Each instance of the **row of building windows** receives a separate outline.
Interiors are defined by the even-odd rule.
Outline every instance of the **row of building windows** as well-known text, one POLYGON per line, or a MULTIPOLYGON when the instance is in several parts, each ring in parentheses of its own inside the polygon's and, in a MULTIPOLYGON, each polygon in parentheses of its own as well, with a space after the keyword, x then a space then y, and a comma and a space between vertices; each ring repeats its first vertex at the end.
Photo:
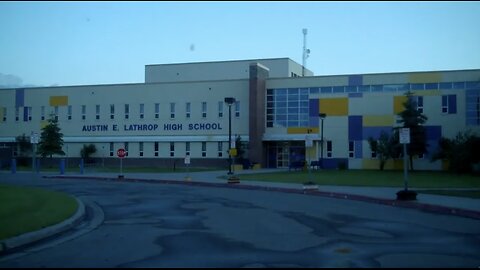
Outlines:
MULTIPOLYGON (((217 157, 224 157, 225 153, 224 152, 223 142, 217 142, 217 157)), ((155 157, 159 157, 160 146, 159 142, 153 142, 153 154, 155 157)), ((169 142, 169 157, 175 157, 175 142, 169 142)), ((207 142, 201 142, 201 157, 207 157, 207 142)), ((112 141, 109 145, 109 156, 114 158, 116 152, 115 145, 112 141)), ((191 154, 191 142, 185 142, 185 156, 181 157, 190 156, 191 154)), ((143 157, 144 155, 144 142, 139 142, 138 152, 138 156, 143 157)), ((123 147, 125 150, 127 157, 129 152, 129 143, 125 142, 123 147)))
MULTIPOLYGON (((331 93, 350 93, 373 92, 390 92, 401 91, 405 92, 410 90, 414 91, 423 90, 442 90, 459 89, 463 89, 480 88, 480 81, 465 81, 463 82, 453 82, 431 83, 417 83, 395 84, 366 85, 352 86, 329 86, 319 87, 297 88, 286 88, 281 90, 288 90, 288 95, 292 91, 301 91, 308 94, 331 93)), ((267 95, 273 95, 273 89, 267 89, 267 95)))
MULTIPOLYGON (((309 119, 310 104, 309 100, 308 89, 304 88, 290 88, 288 89, 271 89, 267 96, 266 117, 266 127, 272 127, 276 126, 283 127, 305 127, 310 126, 309 119)), ((457 104, 456 95, 442 95, 442 103, 440 111, 443 114, 457 114, 457 104)), ((424 112, 424 96, 414 96, 417 105, 417 109, 420 113, 424 112)), ((480 106, 474 106, 470 106, 471 116, 477 116, 476 120, 480 121, 480 106)), ((473 98, 469 98, 475 102, 478 100, 472 97, 473 98)), ((480 90, 476 97, 480 97, 480 90)))
MULTIPOLYGON (((23 121, 27 122, 32 120, 32 107, 25 106, 27 107, 23 107, 23 121)), ((191 108, 192 107, 191 102, 185 102, 185 118, 190 119, 192 111, 191 108)), ((224 101, 218 101, 218 118, 224 118, 224 101)), ((169 112, 171 120, 176 118, 176 103, 170 103, 170 108, 169 112)), ((202 118, 207 118, 207 102, 201 102, 201 114, 202 118)), ((124 112, 124 119, 130 119, 130 104, 123 104, 124 112)), ((240 117, 240 101, 236 101, 233 106, 235 117, 240 117)), ((53 106, 50 111, 54 116, 56 120, 59 120, 59 116, 60 106, 53 106)), ((160 103, 154 103, 154 118, 156 119, 160 118, 160 103)), ((82 121, 87 119, 87 105, 81 105, 80 109, 82 121)), ((110 119, 115 119, 116 112, 115 105, 110 103, 109 108, 110 119)), ((145 119, 145 104, 139 104, 139 119, 145 119)), ((101 120, 101 105, 95 105, 95 120, 101 120)), ((71 105, 66 106, 67 114, 66 120, 72 120, 73 110, 71 105)), ((46 120, 46 106, 40 106, 40 120, 46 120)), ((15 107, 15 121, 20 121, 20 107, 15 107)), ((3 118, 2 121, 7 122, 7 108, 3 106, 2 111, 3 118)))

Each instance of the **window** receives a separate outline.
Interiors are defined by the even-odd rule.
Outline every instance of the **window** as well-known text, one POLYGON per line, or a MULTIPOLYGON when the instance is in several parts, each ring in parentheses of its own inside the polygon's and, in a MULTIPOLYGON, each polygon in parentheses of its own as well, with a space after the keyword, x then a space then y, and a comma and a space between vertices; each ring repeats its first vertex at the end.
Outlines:
POLYGON ((143 142, 139 142, 139 155, 141 158, 144 154, 144 144, 143 142))
POLYGON ((170 157, 174 157, 175 147, 174 142, 170 142, 170 157))
POLYGON ((159 154, 158 155, 159 149, 159 144, 158 142, 154 142, 154 156, 156 156, 156 158, 159 154))
POLYGON ((186 142, 185 145, 185 149, 187 157, 189 154, 190 156, 190 142, 186 142))
POLYGON ((140 119, 144 119, 144 104, 140 104, 140 109, 139 107, 140 115, 139 114, 140 118, 140 119))
POLYGON ((186 118, 190 118, 191 114, 191 104, 192 103, 188 102, 187 101, 185 110, 186 112, 186 118))
POLYGON ((466 121, 467 125, 472 125, 476 126, 480 125, 480 89, 473 89, 469 90, 466 90, 466 121))
POLYGON ((41 108, 41 119, 42 121, 45 120, 45 106, 41 106, 40 110, 41 108))
POLYGON ((219 101, 218 104, 218 117, 221 118, 223 117, 223 106, 224 102, 223 101, 219 101))
POLYGON ((417 110, 419 113, 423 113, 423 108, 424 110, 423 103, 423 96, 418 96, 416 98, 418 99, 416 100, 417 106, 417 110))
POLYGON ((19 119, 19 107, 15 107, 15 121, 17 121, 18 123, 19 119))
POLYGON ((6 122, 7 120, 7 109, 5 106, 3 109, 3 122, 6 122))
POLYGON ((110 107, 110 119, 114 119, 115 109, 115 108, 114 104, 111 104, 110 107))
POLYGON ((207 102, 202 102, 202 118, 206 118, 207 116, 207 102))
POLYGON ((330 158, 332 157, 332 151, 333 147, 332 145, 332 141, 326 141, 327 145, 327 157, 330 158))
POLYGON ((110 142, 109 149, 109 154, 112 158, 114 154, 114 143, 112 142, 110 142))
POLYGON ((57 107, 56 105, 54 108, 54 117, 56 121, 58 121, 59 109, 58 105, 57 107))
POLYGON ((223 155, 223 142, 218 142, 218 157, 222 157, 223 155))
POLYGON ((170 103, 170 118, 173 119, 175 118, 175 103, 170 103))
POLYGON ((125 104, 124 108, 125 114, 125 119, 129 119, 129 104, 125 104))
POLYGON ((32 111, 32 107, 24 107, 24 122, 27 122, 32 120, 31 111, 32 111))
POLYGON ((159 103, 155 103, 155 118, 158 119, 159 117, 160 104, 159 103))
POLYGON ((442 113, 447 114, 456 114, 456 95, 442 95, 442 113))
POLYGON ((240 101, 235 101, 235 117, 239 117, 240 115, 240 101))
POLYGON ((355 144, 354 141, 349 141, 349 158, 354 158, 355 154, 355 150, 354 152, 355 146, 354 148, 355 144))
POLYGON ((96 105, 96 118, 97 120, 100 119, 100 105, 96 105))
POLYGON ((206 157, 206 142, 202 142, 202 157, 206 157))
POLYGON ((127 142, 124 143, 125 156, 128 156, 128 153, 129 143, 127 142))
POLYGON ((70 105, 68 105, 67 110, 67 118, 68 120, 72 120, 72 106, 70 105))
POLYGON ((86 118, 86 105, 82 105, 81 108, 82 116, 82 120, 85 120, 86 118))

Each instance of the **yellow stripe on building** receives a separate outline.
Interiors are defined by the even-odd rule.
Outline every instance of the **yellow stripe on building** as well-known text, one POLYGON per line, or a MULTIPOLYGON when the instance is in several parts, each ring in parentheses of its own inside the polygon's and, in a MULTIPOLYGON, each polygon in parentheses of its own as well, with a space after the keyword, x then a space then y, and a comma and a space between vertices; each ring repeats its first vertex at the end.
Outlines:
POLYGON ((319 132, 319 128, 317 127, 290 127, 288 128, 287 129, 287 134, 318 134, 319 132))
POLYGON ((385 126, 393 126, 394 122, 394 115, 364 115, 362 118, 362 124, 364 127, 385 126))
POLYGON ((48 125, 48 121, 44 120, 45 121, 41 121, 40 124, 40 129, 42 129, 48 125))
POLYGON ((68 104, 68 96, 50 96, 50 101, 49 99, 50 106, 67 106, 68 104))
MULTIPOLYGON (((403 169, 403 160, 399 159, 397 160, 393 160, 389 159, 385 164, 384 170, 399 170, 403 169)), ((379 170, 380 166, 379 167, 380 161, 377 159, 363 159, 362 162, 362 168, 364 169, 368 169, 379 170)))
POLYGON ((403 103, 407 101, 407 97, 405 96, 394 96, 393 103, 394 112, 392 113, 397 114, 403 111, 404 109, 403 103))
POLYGON ((323 99, 319 99, 319 109, 320 113, 324 113, 328 116, 344 116, 348 115, 349 110, 348 109, 348 98, 325 98, 323 99))
POLYGON ((412 92, 414 96, 437 96, 441 95, 441 91, 439 90, 424 90, 420 91, 414 91, 412 92))
POLYGON ((412 83, 423 83, 440 82, 442 78, 442 77, 441 73, 435 72, 422 72, 420 73, 414 73, 409 75, 409 82, 412 83))

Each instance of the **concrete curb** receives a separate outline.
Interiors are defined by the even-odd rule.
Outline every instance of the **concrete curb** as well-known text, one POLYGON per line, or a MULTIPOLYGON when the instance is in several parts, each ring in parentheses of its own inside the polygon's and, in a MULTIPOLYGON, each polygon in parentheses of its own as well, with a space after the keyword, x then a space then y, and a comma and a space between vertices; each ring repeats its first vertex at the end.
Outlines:
POLYGON ((166 180, 156 179, 144 179, 126 178, 120 179, 111 177, 79 176, 60 176, 43 176, 43 178, 74 179, 88 179, 119 182, 138 182, 162 184, 168 184, 209 187, 241 189, 248 190, 258 190, 300 194, 312 196, 319 196, 332 198, 353 200, 405 208, 416 209, 428 212, 464 217, 476 219, 480 219, 480 211, 476 211, 452 207, 443 206, 417 202, 413 201, 403 201, 366 196, 353 194, 333 192, 329 192, 314 190, 307 190, 292 188, 274 187, 254 185, 220 183, 201 182, 197 181, 166 180))
POLYGON ((75 214, 69 218, 61 222, 39 230, 27 233, 14 237, 3 240, 0 243, 0 255, 12 249, 18 248, 38 241, 68 230, 77 225, 80 221, 84 219, 85 215, 85 207, 84 203, 80 200, 74 196, 78 206, 75 214))

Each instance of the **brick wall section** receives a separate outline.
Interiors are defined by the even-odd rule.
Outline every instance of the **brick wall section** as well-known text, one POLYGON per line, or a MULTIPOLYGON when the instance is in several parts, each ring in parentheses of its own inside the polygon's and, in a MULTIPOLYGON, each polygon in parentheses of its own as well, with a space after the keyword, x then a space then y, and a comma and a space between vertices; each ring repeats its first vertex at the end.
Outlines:
POLYGON ((262 167, 266 167, 266 150, 263 144, 262 139, 265 129, 265 108, 266 86, 266 80, 269 76, 269 70, 256 63, 252 63, 250 66, 249 99, 249 148, 248 157, 251 162, 256 163, 260 163, 262 167))

